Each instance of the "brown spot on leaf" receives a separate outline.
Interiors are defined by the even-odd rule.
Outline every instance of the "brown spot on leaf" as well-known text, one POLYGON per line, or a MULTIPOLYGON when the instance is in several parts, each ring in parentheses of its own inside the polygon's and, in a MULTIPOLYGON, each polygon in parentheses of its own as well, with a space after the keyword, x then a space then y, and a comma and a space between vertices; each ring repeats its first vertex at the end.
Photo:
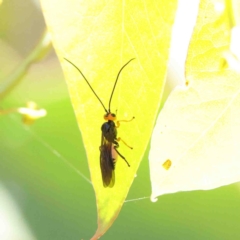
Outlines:
POLYGON ((170 168, 172 164, 171 159, 170 161, 169 159, 165 161, 162 165, 165 170, 169 170, 169 168, 170 168))

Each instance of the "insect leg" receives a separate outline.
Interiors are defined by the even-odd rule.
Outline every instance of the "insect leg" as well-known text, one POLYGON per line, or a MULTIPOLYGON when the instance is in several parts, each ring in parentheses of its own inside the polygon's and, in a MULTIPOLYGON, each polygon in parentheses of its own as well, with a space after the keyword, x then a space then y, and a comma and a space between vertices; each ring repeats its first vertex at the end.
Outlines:
POLYGON ((117 138, 118 143, 119 142, 122 141, 125 145, 131 149, 133 149, 133 147, 129 146, 126 142, 119 137, 120 138, 117 138))
POLYGON ((135 120, 135 117, 131 117, 133 118, 129 120, 120 120, 116 121, 116 128, 120 127, 120 122, 129 122, 133 120, 134 118, 135 120))
POLYGON ((114 147, 113 147, 120 157, 126 162, 129 167, 130 167, 130 165, 126 159, 117 149, 119 146, 118 142, 116 141, 112 142, 115 144, 114 147))

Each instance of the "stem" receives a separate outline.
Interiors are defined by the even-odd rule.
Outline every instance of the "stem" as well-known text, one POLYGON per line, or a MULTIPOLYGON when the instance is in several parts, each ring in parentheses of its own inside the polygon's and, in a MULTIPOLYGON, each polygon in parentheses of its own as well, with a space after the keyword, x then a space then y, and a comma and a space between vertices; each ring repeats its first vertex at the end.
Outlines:
POLYGON ((13 73, 8 76, 8 78, 1 82, 0 91, 0 100, 1 100, 8 94, 20 83, 23 78, 27 73, 28 70, 33 63, 41 60, 47 55, 52 46, 51 45, 51 40, 48 32, 45 30, 42 37, 36 47, 16 69, 13 73))
POLYGON ((18 109, 16 108, 11 108, 13 109, 1 110, 0 111, 0 116, 3 115, 9 115, 7 114, 18 112, 18 109))

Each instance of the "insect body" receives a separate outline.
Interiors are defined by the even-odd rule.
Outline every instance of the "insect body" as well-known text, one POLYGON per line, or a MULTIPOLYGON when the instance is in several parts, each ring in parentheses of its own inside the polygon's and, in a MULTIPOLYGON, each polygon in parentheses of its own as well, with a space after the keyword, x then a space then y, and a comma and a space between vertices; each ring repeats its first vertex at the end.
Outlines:
POLYGON ((107 121, 103 123, 101 128, 102 134, 100 150, 100 166, 102 175, 103 187, 113 187, 115 182, 115 172, 114 172, 117 155, 119 155, 127 164, 130 168, 130 166, 125 157, 118 151, 119 143, 120 140, 127 146, 132 149, 132 148, 125 143, 121 138, 117 138, 117 129, 120 125, 120 122, 128 122, 134 119, 134 117, 130 120, 115 121, 117 116, 111 112, 111 102, 116 85, 121 72, 134 58, 130 60, 124 65, 122 67, 119 71, 113 87, 112 93, 111 93, 109 101, 109 106, 108 111, 96 93, 93 89, 84 75, 78 67, 66 58, 64 59, 71 64, 78 70, 89 86, 94 94, 96 96, 103 107, 106 113, 103 118, 107 121))

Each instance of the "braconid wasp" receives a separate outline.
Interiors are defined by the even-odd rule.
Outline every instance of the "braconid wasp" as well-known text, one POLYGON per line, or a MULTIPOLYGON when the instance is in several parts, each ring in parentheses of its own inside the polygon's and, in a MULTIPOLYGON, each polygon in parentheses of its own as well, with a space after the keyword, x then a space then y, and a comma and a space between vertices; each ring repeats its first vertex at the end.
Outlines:
POLYGON ((101 129, 102 133, 100 151, 100 164, 102 176, 103 186, 106 187, 113 187, 115 183, 115 175, 114 168, 115 170, 116 158, 118 154, 127 164, 130 168, 130 165, 126 159, 118 150, 119 144, 118 142, 121 141, 127 146, 132 149, 132 147, 128 146, 121 138, 117 137, 117 129, 120 125, 120 122, 126 122, 133 121, 134 117, 130 120, 125 120, 117 121, 116 118, 116 114, 111 112, 111 103, 115 88, 119 78, 121 72, 134 58, 130 59, 127 63, 122 66, 117 75, 110 97, 109 102, 109 106, 108 111, 101 100, 91 86, 87 79, 79 68, 75 64, 68 60, 69 59, 63 58, 67 61, 78 70, 87 83, 90 88, 99 101, 103 107, 106 113, 104 116, 105 122, 103 123, 101 129), (116 121, 116 125, 115 122, 116 121))

